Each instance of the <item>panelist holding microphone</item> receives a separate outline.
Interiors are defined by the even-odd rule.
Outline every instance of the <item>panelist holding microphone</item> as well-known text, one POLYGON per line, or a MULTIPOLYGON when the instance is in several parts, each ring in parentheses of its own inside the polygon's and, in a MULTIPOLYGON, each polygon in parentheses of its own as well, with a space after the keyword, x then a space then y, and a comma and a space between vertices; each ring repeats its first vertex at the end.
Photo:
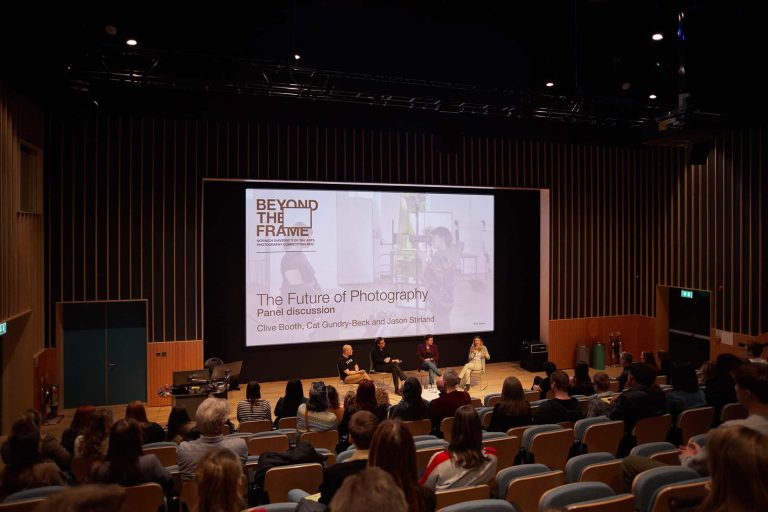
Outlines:
POLYGON ((364 370, 360 370, 359 366, 352 357, 353 351, 351 345, 344 345, 342 351, 342 356, 337 363, 340 379, 346 384, 354 384, 366 380, 372 380, 364 370))
POLYGON ((399 365, 402 361, 399 359, 394 359, 390 356, 389 352, 385 347, 386 343, 384 337, 378 337, 376 340, 376 346, 371 355, 373 366, 377 372, 388 372, 392 374, 393 383, 396 395, 402 394, 399 385, 399 379, 405 380, 407 376, 402 370, 399 365))

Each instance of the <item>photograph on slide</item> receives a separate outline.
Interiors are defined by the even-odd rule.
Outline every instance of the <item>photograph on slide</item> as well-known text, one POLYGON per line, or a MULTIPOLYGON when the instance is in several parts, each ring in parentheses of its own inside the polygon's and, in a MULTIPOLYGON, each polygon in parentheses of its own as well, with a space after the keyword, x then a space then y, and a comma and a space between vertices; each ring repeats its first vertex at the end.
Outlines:
POLYGON ((245 282, 246 346, 253 346, 415 335, 490 331, 494 329, 494 199, 492 195, 443 193, 278 189, 245 189, 245 282))

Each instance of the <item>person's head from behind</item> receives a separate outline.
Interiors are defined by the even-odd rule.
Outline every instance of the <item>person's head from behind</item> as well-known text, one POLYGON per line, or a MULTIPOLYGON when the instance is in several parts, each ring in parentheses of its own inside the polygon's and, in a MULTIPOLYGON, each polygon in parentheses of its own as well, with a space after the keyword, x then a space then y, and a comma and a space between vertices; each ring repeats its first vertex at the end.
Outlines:
POLYGON ((27 417, 24 416, 13 423, 8 441, 8 466, 16 470, 29 468, 41 461, 40 448, 40 431, 33 422, 29 421, 27 417))
POLYGON ((701 384, 714 377, 715 373, 715 364, 711 361, 705 361, 700 368, 700 375, 699 380, 701 384))
POLYGON ((645 351, 641 352, 641 361, 645 364, 652 367, 656 367, 657 365, 655 357, 652 352, 648 351, 645 351))
POLYGON ((574 374, 574 381, 579 385, 588 385, 591 381, 589 374, 589 366, 586 362, 578 361, 575 367, 574 374))
POLYGON ((768 405, 768 365, 759 363, 755 364, 745 364, 738 367, 734 372, 735 388, 738 401, 749 409, 753 405, 768 405))
POLYGON ((182 426, 192 421, 185 407, 176 406, 171 409, 168 420, 168 433, 170 437, 175 436, 181 426, 182 426))
POLYGON ((501 401, 506 402, 517 401, 524 400, 524 393, 521 382, 517 377, 510 376, 504 379, 501 394, 501 401))
POLYGON ((403 399, 406 403, 416 405, 422 405, 422 387, 418 378, 414 377, 408 377, 403 384, 403 399))
POLYGON ((671 373, 670 383, 675 390, 682 391, 688 393, 695 393, 699 391, 699 387, 698 381, 694 367, 689 363, 685 363, 673 367, 671 373))
POLYGON ((351 407, 354 402, 356 394, 356 390, 348 390, 345 394, 343 402, 343 406, 345 410, 351 407))
POLYGON ((610 378, 607 374, 603 372, 598 372, 600 373, 595 374, 593 381, 594 386, 595 390, 599 393, 608 392, 610 385, 610 378))
POLYGON ((655 380, 656 376, 653 370, 645 363, 632 363, 628 368, 629 373, 628 386, 633 386, 639 384, 644 385, 648 387, 652 386, 655 380))
POLYGON ((141 401, 135 400, 129 403, 126 407, 125 418, 128 419, 133 419, 141 424, 145 424, 149 423, 144 405, 141 401))
POLYGON ((477 412, 470 405, 465 405, 458 408, 455 413, 453 426, 451 431, 452 435, 448 450, 458 465, 465 468, 473 468, 481 465, 485 458, 482 452, 482 426, 477 412))
POLYGON ((454 391, 459 382, 459 377, 455 370, 451 368, 444 371, 442 376, 446 392, 454 391))
POLYGON ((47 498, 34 510, 38 512, 128 512, 129 509, 125 502, 125 488, 116 484, 107 485, 85 484, 72 487, 66 487, 47 498))
POLYGON ((560 370, 556 370, 551 374, 550 379, 552 390, 556 392, 567 392, 569 381, 570 380, 568 376, 564 371, 560 370))
POLYGON ((377 406, 376 395, 376 389, 375 384, 371 381, 363 381, 358 386, 355 399, 355 405, 358 410, 362 410, 375 411, 377 406))
POLYGON ((196 472, 198 487, 198 510, 208 512, 238 512, 245 508, 240 487, 243 474, 241 460, 230 450, 221 448, 209 451, 197 463, 196 472))
POLYGON ((627 352, 622 352, 620 356, 620 362, 622 366, 626 368, 627 367, 633 363, 633 357, 631 353, 627 352))
POLYGON ((750 358, 760 358, 763 352, 763 344, 758 342, 752 342, 747 347, 747 351, 750 358))
POLYGON ((374 512, 407 512, 409 508, 402 491, 388 472, 376 467, 369 467, 361 472, 347 477, 331 501, 329 508, 335 512, 356 512, 363 510, 374 512))
POLYGON ((258 381, 253 380, 248 383, 246 390, 246 399, 250 402, 254 402, 261 398, 261 389, 260 385, 258 381))
POLYGON ((550 361, 546 361, 542 366, 543 371, 546 373, 547 377, 551 376, 553 372, 557 370, 556 364, 550 361))
POLYGON ((196 426, 201 433, 206 436, 215 436, 224 434, 224 427, 229 415, 229 407, 226 400, 212 397, 204 400, 198 407, 195 417, 196 426))
POLYGON ((115 422, 110 431, 108 452, 106 458, 113 466, 117 465, 123 468, 133 466, 143 453, 143 441, 141 427, 134 419, 124 419, 115 422))
POLYGON ((420 503, 418 499, 416 452, 412 434, 401 420, 384 420, 377 428, 371 442, 369 457, 369 467, 376 467, 385 471, 393 477, 397 485, 402 491, 408 504, 420 503))
POLYGON ((304 396, 303 385, 301 379, 293 379, 286 382, 285 395, 285 399, 288 400, 292 399, 296 399, 300 401, 304 396))
POLYGON ((42 416, 40 412, 34 409, 29 409, 23 413, 21 417, 22 418, 26 419, 35 425, 38 430, 41 428, 42 422, 42 416))
POLYGON ((329 404, 326 385, 322 382, 314 382, 310 389, 309 399, 307 405, 308 410, 316 412, 320 412, 328 410, 329 404))
POLYGON ((87 424, 88 424, 90 419, 96 411, 96 407, 92 406, 79 406, 76 410, 71 423, 70 426, 71 429, 77 432, 82 432, 87 424))
POLYGON ((389 407, 389 393, 385 388, 381 387, 375 387, 375 395, 376 403, 378 407, 389 407))
POLYGON ((715 371, 715 378, 722 378, 731 377, 731 373, 744 362, 741 359, 735 355, 726 353, 727 354, 720 354, 716 360, 715 371))
POLYGON ((327 393, 329 404, 329 409, 338 409, 340 406, 340 400, 339 396, 338 391, 335 387, 331 385, 327 385, 327 393))
POLYGON ((378 425, 378 418, 372 413, 368 411, 358 411, 351 415, 349 422, 349 432, 352 444, 358 449, 367 451, 370 447, 372 439, 378 425))
POLYGON ((768 488, 765 484, 765 479, 768 474, 768 437, 752 429, 742 426, 712 429, 709 433, 707 442, 708 464, 711 480, 711 490, 700 510, 725 510, 738 512, 756 510, 765 510, 768 505, 768 488))

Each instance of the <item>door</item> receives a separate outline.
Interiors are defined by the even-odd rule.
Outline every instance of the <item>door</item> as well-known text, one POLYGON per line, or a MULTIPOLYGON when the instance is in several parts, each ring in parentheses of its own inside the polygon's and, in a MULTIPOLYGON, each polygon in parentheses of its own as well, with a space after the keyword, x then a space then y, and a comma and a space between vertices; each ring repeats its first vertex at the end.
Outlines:
POLYGON ((147 374, 146 365, 146 303, 142 301, 106 303, 106 312, 107 334, 106 342, 107 394, 107 404, 120 404, 136 400, 146 401, 147 374))
POLYGON ((675 363, 692 363, 697 369, 704 362, 710 360, 710 293, 705 291, 669 288, 669 338, 670 356, 675 363))

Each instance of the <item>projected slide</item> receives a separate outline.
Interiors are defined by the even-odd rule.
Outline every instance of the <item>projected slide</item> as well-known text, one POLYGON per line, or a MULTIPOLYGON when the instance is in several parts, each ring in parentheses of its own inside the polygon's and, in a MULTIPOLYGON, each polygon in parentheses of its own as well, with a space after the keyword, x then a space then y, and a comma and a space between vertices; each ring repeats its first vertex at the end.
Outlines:
POLYGON ((254 346, 416 335, 489 331, 494 329, 493 277, 494 263, 494 200, 492 195, 396 192, 277 189, 247 189, 245 193, 246 287, 246 346, 254 346))

